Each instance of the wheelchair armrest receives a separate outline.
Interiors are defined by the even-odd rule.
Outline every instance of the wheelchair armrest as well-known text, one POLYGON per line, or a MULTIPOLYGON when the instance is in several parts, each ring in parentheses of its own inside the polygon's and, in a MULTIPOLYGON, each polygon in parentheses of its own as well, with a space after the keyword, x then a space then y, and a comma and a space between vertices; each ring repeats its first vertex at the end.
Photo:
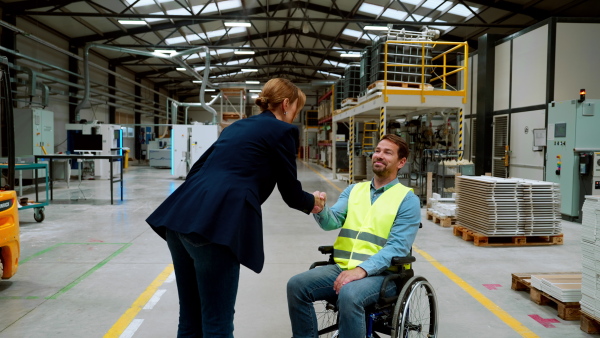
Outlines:
POLYGON ((321 246, 317 249, 323 254, 329 254, 333 253, 333 246, 321 246))
POLYGON ((309 269, 312 269, 319 266, 322 266, 331 264, 331 262, 329 261, 319 261, 315 262, 311 265, 309 269))
POLYGON ((416 259, 414 256, 410 256, 400 257, 397 256, 392 258, 391 263, 392 266, 400 266, 402 265, 411 263, 416 261, 416 259))

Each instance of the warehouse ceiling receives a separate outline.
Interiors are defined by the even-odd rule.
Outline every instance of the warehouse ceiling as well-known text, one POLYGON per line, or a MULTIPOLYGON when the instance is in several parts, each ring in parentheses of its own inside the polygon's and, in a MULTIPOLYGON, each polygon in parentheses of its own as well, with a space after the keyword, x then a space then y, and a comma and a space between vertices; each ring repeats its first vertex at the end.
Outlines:
MULTIPOLYGON (((88 1, 66 0, 5 0, 0 2, 4 13, 11 13, 62 36, 81 49, 88 43, 103 44, 146 51, 165 50, 183 50, 198 46, 207 46, 210 51, 210 81, 221 86, 251 80, 264 82, 273 77, 285 77, 299 84, 317 84, 339 79, 347 65, 360 59, 341 57, 346 53, 358 53, 371 44, 379 31, 365 30, 366 26, 382 26, 417 31, 425 27, 441 31, 439 40, 459 42, 467 41, 472 50, 477 50, 477 38, 484 34, 509 35, 550 17, 597 17, 600 12, 600 1, 596 0, 373 0, 366 1, 326 0, 285 1, 281 0, 102 0, 88 1)), ((99 49, 94 51, 109 60, 113 65, 128 68, 139 77, 148 79, 185 97, 197 95, 199 85, 192 82, 192 74, 176 70, 177 66, 164 59, 137 55, 122 51, 99 49)), ((205 53, 195 53, 185 57, 185 61, 203 75, 205 53)))

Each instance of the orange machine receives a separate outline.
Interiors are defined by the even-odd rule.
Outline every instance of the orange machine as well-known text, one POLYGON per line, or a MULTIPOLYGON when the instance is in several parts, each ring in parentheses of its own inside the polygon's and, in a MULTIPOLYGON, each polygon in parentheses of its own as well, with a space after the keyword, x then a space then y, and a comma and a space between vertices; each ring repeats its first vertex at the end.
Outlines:
POLYGON ((0 191, 0 258, 2 265, 2 279, 9 279, 17 272, 20 253, 19 224, 18 211, 18 206, 15 191, 0 191))

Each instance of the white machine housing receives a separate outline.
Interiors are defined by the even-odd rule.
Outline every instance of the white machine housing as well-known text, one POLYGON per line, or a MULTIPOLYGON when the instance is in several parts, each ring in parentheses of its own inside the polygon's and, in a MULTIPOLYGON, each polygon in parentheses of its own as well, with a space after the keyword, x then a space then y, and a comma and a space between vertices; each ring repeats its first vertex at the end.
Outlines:
POLYGON ((171 157, 172 161, 171 170, 171 174, 176 177, 185 177, 193 165, 212 144, 217 140, 219 133, 219 125, 212 125, 192 124, 190 125, 173 125, 171 132, 171 157))
POLYGON ((592 159, 593 160, 592 165, 592 195, 600 195, 600 152, 594 152, 594 155, 592 159))
MULTIPOLYGON (((84 135, 88 135, 92 134, 92 128, 96 129, 96 135, 102 135, 102 152, 96 152, 97 155, 118 155, 120 150, 111 150, 119 148, 119 138, 122 138, 122 134, 121 126, 119 125, 96 123, 92 123, 90 124, 66 124, 66 130, 81 130, 84 135)), ((94 160, 94 166, 95 176, 99 176, 100 179, 110 179, 110 165, 112 162, 113 168, 113 176, 118 177, 121 171, 121 161, 110 162, 105 159, 100 159, 98 160, 94 160)))
POLYGON ((157 168, 171 168, 171 151, 171 138, 159 138, 148 143, 148 152, 149 166, 157 168))

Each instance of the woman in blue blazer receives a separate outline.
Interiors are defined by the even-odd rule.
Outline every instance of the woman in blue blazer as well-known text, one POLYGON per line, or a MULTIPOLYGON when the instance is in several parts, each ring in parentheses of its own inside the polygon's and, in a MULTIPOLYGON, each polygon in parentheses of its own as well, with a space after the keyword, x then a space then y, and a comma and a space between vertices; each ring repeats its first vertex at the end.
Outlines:
POLYGON ((262 270, 264 262, 261 204, 267 199, 277 185, 284 200, 288 206, 306 213, 319 212, 324 204, 320 197, 303 191, 300 183, 297 179, 296 157, 299 141, 299 132, 297 127, 291 124, 304 105, 306 97, 302 91, 286 79, 276 78, 267 82, 256 102, 263 110, 261 114, 238 121, 225 128, 218 139, 191 168, 184 183, 169 196, 146 220, 155 231, 167 241, 174 263, 180 306, 178 337, 233 337, 234 308, 238 286, 240 263, 258 273, 262 270))

